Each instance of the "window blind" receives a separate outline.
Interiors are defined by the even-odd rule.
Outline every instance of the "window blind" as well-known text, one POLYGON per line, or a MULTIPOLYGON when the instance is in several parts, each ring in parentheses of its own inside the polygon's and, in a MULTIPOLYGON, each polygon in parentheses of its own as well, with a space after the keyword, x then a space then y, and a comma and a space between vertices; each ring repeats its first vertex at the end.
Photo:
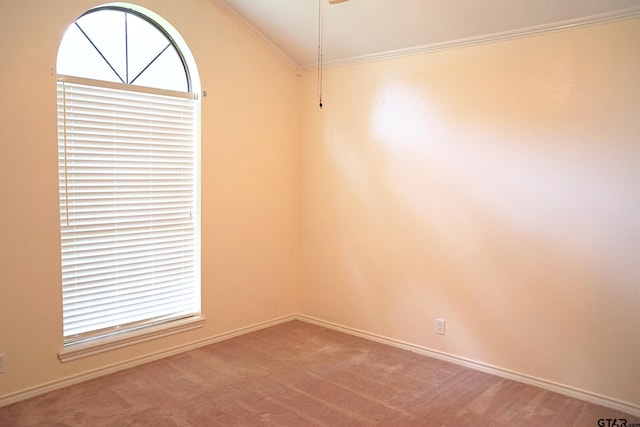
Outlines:
POLYGON ((57 83, 58 115, 59 178, 64 339, 66 345, 199 314, 200 309, 198 155, 195 143, 195 101, 189 93, 178 96, 64 81, 57 83))

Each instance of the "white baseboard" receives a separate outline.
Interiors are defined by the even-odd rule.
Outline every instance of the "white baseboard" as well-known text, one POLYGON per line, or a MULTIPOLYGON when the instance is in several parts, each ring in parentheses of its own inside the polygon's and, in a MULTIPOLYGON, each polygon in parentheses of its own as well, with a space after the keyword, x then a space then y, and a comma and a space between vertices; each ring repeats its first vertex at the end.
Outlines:
POLYGON ((133 359, 93 370, 69 377, 32 387, 0 397, 0 407, 14 403, 52 391, 164 358, 202 347, 273 326, 293 320, 299 320, 402 349, 446 361, 480 371, 534 386, 640 417, 640 406, 569 386, 542 379, 450 354, 394 339, 337 324, 309 316, 298 314, 292 314, 223 333, 214 336, 133 359))
POLYGON ((562 384, 505 369, 469 359, 398 340, 371 333, 308 316, 298 314, 295 319, 338 331, 376 342, 388 345, 449 362, 466 367, 544 389, 591 403, 599 405, 640 417, 640 406, 562 384))
POLYGON ((164 350, 129 360, 92 370, 69 377, 35 386, 16 392, 5 395, 0 397, 0 407, 5 406, 52 391, 76 384, 154 361, 219 342, 242 335, 297 319, 296 315, 292 314, 271 320, 240 328, 211 337, 164 350))

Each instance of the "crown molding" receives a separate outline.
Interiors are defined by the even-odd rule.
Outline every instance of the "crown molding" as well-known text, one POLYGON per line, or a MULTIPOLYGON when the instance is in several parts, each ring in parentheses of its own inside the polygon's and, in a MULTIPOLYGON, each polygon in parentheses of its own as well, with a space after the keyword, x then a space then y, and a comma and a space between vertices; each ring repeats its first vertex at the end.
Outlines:
POLYGON ((259 42, 273 54, 287 65, 294 71, 299 74, 301 73, 301 67, 283 51, 236 11, 232 8, 223 0, 208 0, 213 4, 259 42))
MULTIPOLYGON (((415 55, 511 40, 527 37, 563 31, 640 17, 640 5, 634 7, 573 19, 501 32, 429 44, 407 48, 369 54, 337 60, 323 62, 323 68, 332 68, 415 55)), ((226 15, 252 36, 273 54, 299 75, 317 70, 317 63, 299 65, 289 56, 223 0, 209 0, 226 15)))
MULTIPOLYGON (((506 31, 430 44, 414 47, 358 56, 344 59, 324 62, 323 68, 332 68, 352 65, 361 63, 377 61, 427 53, 432 52, 492 43, 569 30, 640 17, 640 5, 615 11, 547 24, 506 31)), ((317 64, 307 64, 298 67, 301 72, 305 73, 317 70, 317 64)))

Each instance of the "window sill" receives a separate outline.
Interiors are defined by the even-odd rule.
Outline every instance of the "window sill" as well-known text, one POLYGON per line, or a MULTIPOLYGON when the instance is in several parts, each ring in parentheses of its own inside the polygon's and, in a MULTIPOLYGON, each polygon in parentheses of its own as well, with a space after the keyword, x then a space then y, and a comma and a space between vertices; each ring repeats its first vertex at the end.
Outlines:
POLYGON ((67 362, 78 359, 91 356, 108 351, 170 335, 202 327, 204 325, 206 318, 202 316, 195 317, 169 323, 162 325, 141 330, 114 337, 98 340, 94 342, 74 345, 72 344, 58 352, 58 357, 61 362, 67 362))

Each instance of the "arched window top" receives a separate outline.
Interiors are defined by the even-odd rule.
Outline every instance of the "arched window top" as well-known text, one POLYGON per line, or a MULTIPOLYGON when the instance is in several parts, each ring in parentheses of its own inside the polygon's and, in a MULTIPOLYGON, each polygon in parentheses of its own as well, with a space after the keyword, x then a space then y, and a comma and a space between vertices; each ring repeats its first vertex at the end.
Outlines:
POLYGON ((133 10, 115 6, 108 6, 90 10, 78 18, 67 30, 60 45, 57 62, 57 74, 132 85, 184 92, 191 92, 192 88, 188 69, 184 58, 169 34, 149 18, 133 10))

